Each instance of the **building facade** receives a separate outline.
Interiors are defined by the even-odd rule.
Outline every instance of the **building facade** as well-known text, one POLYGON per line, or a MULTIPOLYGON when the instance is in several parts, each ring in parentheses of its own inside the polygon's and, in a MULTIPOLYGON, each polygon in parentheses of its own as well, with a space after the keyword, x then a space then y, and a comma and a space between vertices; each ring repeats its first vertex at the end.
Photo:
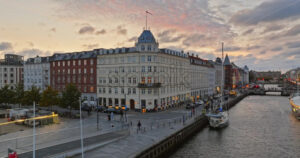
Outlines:
POLYGON ((243 68, 238 67, 235 63, 231 62, 230 61, 228 55, 226 55, 225 58, 224 63, 225 79, 224 88, 229 90, 232 89, 239 88, 243 87, 249 83, 249 71, 247 66, 246 66, 243 68))
POLYGON ((51 57, 50 62, 50 75, 51 81, 50 83, 53 88, 59 91, 65 90, 66 85, 71 83, 76 85, 82 95, 82 98, 89 101, 96 101, 96 72, 97 74, 96 67, 97 65, 96 60, 97 54, 93 51, 88 51, 84 52, 67 53, 61 54, 55 54, 51 57))
POLYGON ((213 88, 211 88, 215 83, 215 75, 214 71, 210 72, 213 67, 208 62, 197 57, 191 56, 185 53, 168 49, 159 49, 159 45, 152 34, 149 30, 144 30, 134 47, 129 48, 103 49, 94 50, 98 53, 97 70, 97 96, 99 100, 99 104, 105 106, 115 106, 126 105, 131 109, 140 110, 144 108, 148 110, 156 108, 166 108, 180 102, 196 98, 201 95, 208 95, 213 93, 213 88))
POLYGON ((14 89, 17 84, 22 83, 23 83, 23 56, 21 56, 13 54, 5 54, 5 58, 1 60, 0 61, 0 86, 1 88, 7 85, 11 88, 9 89, 14 89))
POLYGON ((49 57, 42 57, 36 56, 38 57, 26 59, 27 60, 24 65, 24 90, 29 90, 34 86, 40 89, 41 92, 45 90, 49 85, 50 87, 50 68, 49 57))

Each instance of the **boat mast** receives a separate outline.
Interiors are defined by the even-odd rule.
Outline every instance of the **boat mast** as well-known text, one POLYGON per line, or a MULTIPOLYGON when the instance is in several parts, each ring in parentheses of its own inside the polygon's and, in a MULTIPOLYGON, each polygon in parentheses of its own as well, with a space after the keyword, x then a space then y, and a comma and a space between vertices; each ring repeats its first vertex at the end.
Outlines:
POLYGON ((223 104, 222 106, 223 102, 223 91, 224 77, 224 51, 223 46, 224 48, 224 44, 222 41, 222 72, 221 87, 221 104, 220 104, 222 107, 223 109, 223 104))

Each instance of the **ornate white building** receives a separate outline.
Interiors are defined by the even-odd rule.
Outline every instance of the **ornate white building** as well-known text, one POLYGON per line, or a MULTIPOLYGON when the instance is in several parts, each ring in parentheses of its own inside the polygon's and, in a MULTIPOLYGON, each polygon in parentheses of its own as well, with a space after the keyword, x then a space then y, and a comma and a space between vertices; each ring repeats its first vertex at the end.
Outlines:
POLYGON ((3 86, 8 85, 10 89, 14 89, 17 84, 22 83, 23 83, 23 56, 21 56, 13 54, 5 54, 5 58, 0 60, 0 88, 5 87, 3 86))
POLYGON ((141 110, 139 109, 145 108, 149 110, 156 108, 165 108, 174 104, 188 100, 200 98, 212 94, 215 84, 215 71, 213 71, 213 65, 206 61, 194 56, 189 56, 189 54, 169 49, 159 49, 159 45, 150 31, 151 30, 144 30, 134 47, 130 48, 102 49, 93 50, 98 54, 97 67, 97 95, 100 105, 109 106, 117 106, 126 105, 132 109, 141 110))
POLYGON ((26 59, 28 60, 24 63, 24 90, 30 90, 32 86, 34 86, 38 88, 42 91, 43 91, 48 87, 46 86, 50 86, 50 70, 49 57, 42 57, 36 56, 38 57, 26 59))

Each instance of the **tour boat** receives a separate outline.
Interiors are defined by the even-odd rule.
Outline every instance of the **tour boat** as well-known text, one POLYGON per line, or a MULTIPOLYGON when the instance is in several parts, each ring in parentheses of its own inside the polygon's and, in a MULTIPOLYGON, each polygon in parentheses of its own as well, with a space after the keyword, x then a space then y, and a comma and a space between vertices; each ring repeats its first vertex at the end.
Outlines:
MULTIPOLYGON (((209 126, 213 128, 221 128, 225 127, 229 125, 229 119, 228 108, 225 109, 227 110, 223 110, 223 96, 224 92, 223 87, 223 81, 224 69, 222 68, 222 72, 221 93, 221 103, 217 105, 219 106, 215 108, 214 105, 212 105, 213 107, 211 111, 206 115, 209 121, 209 126)), ((223 59, 223 42, 222 44, 222 67, 223 67, 224 64, 223 59)))
POLYGON ((290 101, 290 102, 293 114, 294 114, 297 119, 300 119, 300 93, 296 93, 292 95, 291 94, 290 101))

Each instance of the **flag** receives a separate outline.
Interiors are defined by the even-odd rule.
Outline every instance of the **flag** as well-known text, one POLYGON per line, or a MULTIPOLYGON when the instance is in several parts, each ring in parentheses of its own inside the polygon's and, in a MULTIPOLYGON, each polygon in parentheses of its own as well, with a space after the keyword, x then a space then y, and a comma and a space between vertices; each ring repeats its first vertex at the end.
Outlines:
POLYGON ((17 152, 9 148, 8 149, 8 158, 18 158, 17 152))
POLYGON ((146 11, 146 14, 148 14, 152 15, 153 14, 148 11, 146 11))

